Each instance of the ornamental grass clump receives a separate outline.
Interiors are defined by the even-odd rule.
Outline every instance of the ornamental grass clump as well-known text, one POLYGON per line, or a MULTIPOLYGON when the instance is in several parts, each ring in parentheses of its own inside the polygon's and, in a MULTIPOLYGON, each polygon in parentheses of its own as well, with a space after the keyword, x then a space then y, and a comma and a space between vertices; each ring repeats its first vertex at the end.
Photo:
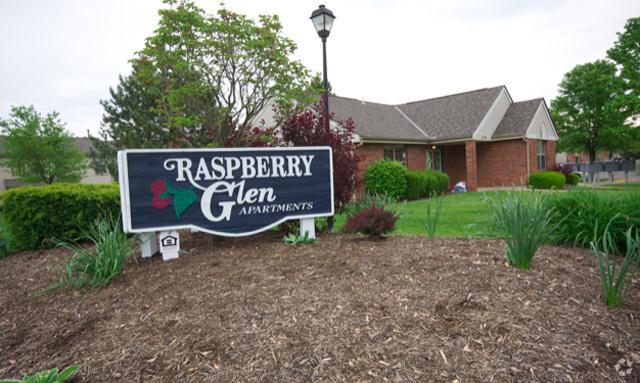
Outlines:
POLYGON ((557 215, 553 209, 548 209, 544 203, 542 196, 534 192, 524 192, 510 191, 496 199, 484 198, 491 211, 491 228, 494 233, 504 238, 505 244, 505 255, 509 264, 520 269, 529 269, 534 255, 539 248, 552 237, 553 233, 557 226, 557 215))
POLYGON ((640 231, 640 193, 634 192, 608 192, 585 190, 574 190, 564 193, 555 193, 546 199, 545 203, 563 218, 555 233, 553 242, 586 248, 589 248, 595 232, 598 238, 604 237, 605 222, 608 222, 608 232, 612 239, 611 245, 615 244, 616 254, 624 254, 626 250, 626 232, 630 227, 640 231))
POLYGON ((89 242, 92 246, 88 246, 75 242, 61 242, 59 245, 73 251, 73 256, 65 268, 64 273, 63 284, 75 287, 81 287, 87 285, 94 287, 102 287, 121 273, 125 261, 132 253, 133 238, 129 238, 122 230, 118 220, 110 219, 101 219, 94 222, 79 240, 89 242))
POLYGON ((442 198, 434 195, 426 201, 426 207, 423 222, 428 239, 433 239, 435 235, 440 219, 442 207, 442 198))
POLYGON ((608 307, 618 307, 623 305, 624 301, 624 292, 640 268, 640 236, 637 230, 629 227, 625 235, 626 239, 625 254, 618 270, 617 268, 618 262, 616 255, 618 248, 610 230, 610 226, 616 217, 607 224, 601 237, 596 230, 593 239, 590 244, 591 249, 596 257, 602 292, 602 296, 608 307))

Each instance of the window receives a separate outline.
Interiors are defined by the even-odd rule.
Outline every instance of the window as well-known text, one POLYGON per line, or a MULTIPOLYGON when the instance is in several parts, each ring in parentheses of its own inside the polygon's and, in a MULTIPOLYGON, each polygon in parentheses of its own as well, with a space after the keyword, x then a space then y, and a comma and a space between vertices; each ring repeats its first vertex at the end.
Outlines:
POLYGON ((545 169, 546 167, 546 141, 542 140, 538 140, 537 143, 537 165, 539 170, 545 169))
POLYGON ((403 145, 383 145, 384 154, 384 158, 387 160, 397 161, 402 163, 406 165, 406 147, 403 145))
POLYGON ((442 165, 442 154, 441 150, 437 149, 432 149, 434 150, 427 150, 427 169, 434 170, 442 171, 443 166, 442 165))

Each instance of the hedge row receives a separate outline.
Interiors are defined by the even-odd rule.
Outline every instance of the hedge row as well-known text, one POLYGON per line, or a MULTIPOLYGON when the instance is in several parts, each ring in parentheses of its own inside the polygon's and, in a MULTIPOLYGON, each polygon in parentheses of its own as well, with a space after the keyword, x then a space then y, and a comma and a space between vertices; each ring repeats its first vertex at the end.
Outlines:
POLYGON ((445 173, 431 170, 408 171, 404 165, 395 161, 382 160, 375 162, 369 166, 365 173, 364 178, 365 187, 368 193, 379 194, 384 194, 395 199, 414 199, 425 198, 437 194, 441 194, 447 190, 449 183, 449 178, 445 173))
POLYGON ((410 200, 430 197, 434 195, 439 195, 445 192, 449 185, 449 179, 448 175, 442 172, 430 170, 422 170, 420 171, 409 171, 407 174, 407 185, 406 198, 410 200))
POLYGON ((98 218, 106 216, 118 217, 120 213, 120 203, 119 190, 117 184, 54 184, 45 186, 27 186, 9 190, 2 194, 2 214, 5 226, 16 248, 34 249, 51 247, 55 245, 55 240, 72 239, 79 237, 82 231, 98 218))

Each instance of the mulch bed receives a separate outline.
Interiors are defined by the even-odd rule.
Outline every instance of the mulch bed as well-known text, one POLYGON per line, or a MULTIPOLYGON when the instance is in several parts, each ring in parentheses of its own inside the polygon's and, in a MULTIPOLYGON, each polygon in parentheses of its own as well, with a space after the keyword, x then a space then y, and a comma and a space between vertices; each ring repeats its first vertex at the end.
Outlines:
POLYGON ((70 254, 60 249, 43 252, 24 252, 0 261, 0 308, 0 378, 17 377, 25 373, 77 363, 83 365, 76 382, 536 382, 640 382, 640 291, 637 280, 628 292, 625 308, 609 309, 602 303, 594 260, 588 251, 550 246, 539 251, 530 271, 519 271, 505 265, 501 241, 411 237, 392 237, 385 241, 370 241, 343 235, 322 236, 317 244, 294 247, 281 243, 281 235, 270 234, 242 239, 222 239, 200 234, 183 236, 182 247, 190 253, 168 263, 156 257, 127 265, 125 274, 103 289, 76 291, 64 288, 42 296, 30 296, 50 286, 58 269, 70 254), (622 377, 618 370, 625 371, 632 362, 632 374, 622 377))

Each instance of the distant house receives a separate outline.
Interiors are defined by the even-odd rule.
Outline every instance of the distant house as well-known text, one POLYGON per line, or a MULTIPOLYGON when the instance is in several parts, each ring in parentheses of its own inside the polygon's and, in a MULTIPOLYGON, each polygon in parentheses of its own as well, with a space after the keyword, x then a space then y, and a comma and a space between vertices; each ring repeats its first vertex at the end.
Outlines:
POLYGON ((352 117, 356 125, 356 131, 361 144, 357 151, 363 159, 360 166, 361 173, 374 161, 386 159, 402 162, 409 170, 430 169, 441 170, 448 174, 452 185, 459 181, 466 181, 470 190, 476 190, 480 187, 509 186, 525 182, 529 174, 542 169, 555 167, 555 148, 558 137, 543 97, 514 103, 505 85, 397 105, 389 105, 342 97, 330 96, 330 111, 335 114, 334 120, 339 121, 352 117))
MULTIPOLYGON (((113 180, 107 171, 106 167, 98 165, 96 167, 89 166, 85 175, 81 181, 81 183, 108 183, 113 182, 113 180)), ((23 185, 15 176, 10 169, 0 164, 0 191, 23 185)), ((90 139, 86 137, 75 137, 75 142, 79 149, 83 152, 90 162, 91 151, 93 147, 90 139)), ((0 162, 4 156, 4 137, 0 137, 0 162)))

